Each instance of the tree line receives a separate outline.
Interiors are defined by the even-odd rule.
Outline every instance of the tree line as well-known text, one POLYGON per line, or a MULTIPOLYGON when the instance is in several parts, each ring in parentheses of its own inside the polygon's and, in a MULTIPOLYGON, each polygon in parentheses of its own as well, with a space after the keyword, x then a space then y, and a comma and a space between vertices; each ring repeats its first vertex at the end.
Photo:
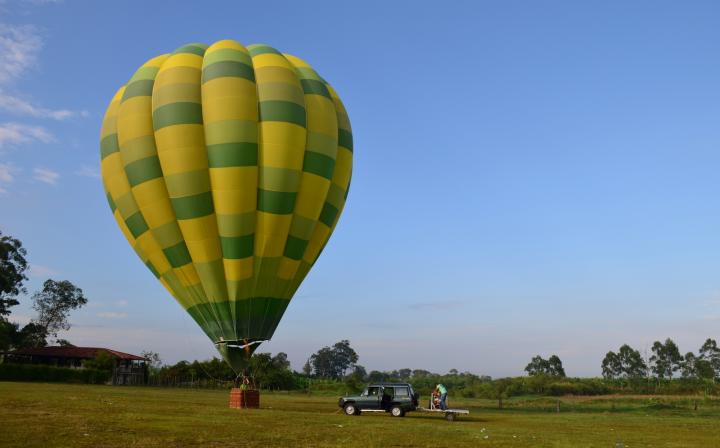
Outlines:
MULTIPOLYGON (((489 376, 451 369, 443 375, 426 370, 406 368, 388 371, 368 370, 358 363, 359 356, 346 339, 331 346, 324 347, 309 357, 301 372, 293 371, 285 353, 279 353, 274 356, 268 353, 258 353, 251 356, 249 369, 258 387, 265 389, 295 390, 331 394, 341 394, 361 391, 370 382, 411 382, 416 390, 425 396, 439 383, 445 384, 454 396, 488 398, 498 400, 500 408, 505 398, 526 395, 600 395, 613 393, 672 394, 720 394, 720 383, 713 378, 694 377, 686 375, 675 378, 668 377, 664 359, 657 354, 644 364, 652 366, 645 370, 638 370, 636 364, 644 361, 637 351, 633 351, 626 345, 618 353, 632 362, 627 365, 630 372, 642 372, 641 376, 614 375, 601 378, 567 378, 560 357, 553 355, 546 359, 539 355, 533 357, 524 369, 528 376, 493 379, 489 376), (654 367, 659 374, 666 375, 661 378, 649 376, 654 367)), ((228 387, 236 374, 219 358, 203 361, 181 361, 173 365, 161 365, 158 354, 143 352, 144 357, 158 361, 151 368, 151 384, 190 387, 228 387)), ((714 342, 704 344, 698 358, 713 352, 714 342)))
POLYGON ((602 362, 602 376, 607 379, 630 379, 653 378, 659 381, 673 379, 678 372, 683 379, 693 379, 720 380, 720 349, 714 339, 708 338, 699 349, 697 354, 689 352, 682 356, 676 343, 668 337, 664 342, 654 341, 651 350, 652 354, 647 360, 642 357, 639 351, 626 344, 622 345, 617 352, 609 351, 602 362))

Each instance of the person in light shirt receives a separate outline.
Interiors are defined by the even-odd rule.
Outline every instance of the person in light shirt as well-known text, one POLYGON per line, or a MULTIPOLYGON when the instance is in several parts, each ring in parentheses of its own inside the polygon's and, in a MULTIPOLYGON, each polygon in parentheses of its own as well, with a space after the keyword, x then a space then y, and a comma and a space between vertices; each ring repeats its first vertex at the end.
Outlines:
POLYGON ((446 387, 442 384, 437 384, 436 389, 435 389, 440 395, 440 407, 443 411, 447 409, 447 391, 446 387))

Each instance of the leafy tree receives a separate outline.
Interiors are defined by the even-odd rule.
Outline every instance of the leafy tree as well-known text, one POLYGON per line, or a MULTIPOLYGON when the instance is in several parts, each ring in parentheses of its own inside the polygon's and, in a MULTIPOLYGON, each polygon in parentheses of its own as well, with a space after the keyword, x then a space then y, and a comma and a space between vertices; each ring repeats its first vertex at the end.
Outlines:
POLYGON ((294 382, 292 372, 290 369, 290 364, 285 353, 280 352, 276 356, 272 357, 270 353, 258 353, 253 355, 250 360, 249 366, 258 387, 262 387, 274 389, 292 389, 294 382))
POLYGON ((539 355, 534 356, 524 370, 531 376, 542 375, 547 373, 550 367, 548 361, 544 359, 539 355))
POLYGON ((720 378, 720 349, 717 344, 717 342, 713 339, 708 338, 704 343, 699 350, 699 358, 709 364, 714 372, 713 377, 720 378))
POLYGON ((381 382, 385 380, 385 373, 376 370, 372 370, 368 375, 368 381, 376 383, 377 382, 381 382))
POLYGON ((620 372, 625 378, 632 379, 636 379, 645 377, 647 370, 647 366, 639 351, 634 349, 625 343, 618 351, 618 358, 620 365, 620 372))
POLYGON ((304 365, 302 371, 303 369, 303 373, 307 376, 310 376, 312 372, 312 366, 310 362, 310 359, 308 359, 304 365))
POLYGON ((47 346, 47 332, 46 328, 35 322, 31 322, 26 325, 18 332, 13 345, 16 347, 43 347, 47 346))
POLYGON ((702 358, 702 356, 696 356, 693 352, 688 352, 684 357, 681 368, 682 378, 714 379, 715 373, 711 363, 707 360, 702 358))
POLYGON ((618 354, 610 350, 606 355, 602 362, 602 376, 607 379, 612 379, 619 378, 622 374, 622 366, 618 354))
POLYGON ((652 366, 652 372, 660 379, 670 379, 673 377, 673 373, 680 369, 683 358, 676 344, 669 338, 667 338, 664 344, 656 340, 652 347, 653 354, 650 359, 652 366))
POLYGON ((345 384, 350 390, 354 392, 358 392, 362 390, 365 384, 367 375, 366 369, 360 365, 355 365, 352 373, 348 375, 345 379, 345 384))
POLYGON ((703 379, 714 379, 715 375, 715 372, 710 362, 701 358, 695 359, 695 372, 697 377, 703 379))
POLYGON ((10 348, 15 346, 18 338, 19 327, 17 323, 10 322, 0 317, 0 351, 4 351, 10 348))
POLYGON ((25 273, 28 268, 28 264, 25 258, 27 254, 20 241, 8 235, 3 236, 0 230, 0 321, 5 316, 10 314, 10 308, 18 304, 17 296, 22 293, 25 293, 24 283, 27 279, 25 273))
POLYGON ((336 378, 334 367, 333 353, 331 347, 324 347, 310 357, 310 363, 312 364, 315 375, 321 378, 336 378))
POLYGON ((290 370, 291 365, 287 357, 287 354, 283 352, 278 352, 272 359, 272 363, 275 368, 285 370, 290 370))
POLYGON ((398 374, 399 378, 404 379, 408 379, 410 378, 412 374, 412 370, 407 368, 403 368, 403 369, 398 370, 398 374))
POLYGON ((530 363, 525 367, 525 371, 531 376, 544 375, 556 377, 565 377, 565 372, 560 359, 557 355, 553 355, 547 360, 538 355, 531 359, 530 363))
POLYGON ((697 378, 697 372, 696 363, 698 359, 693 352, 689 352, 685 354, 681 363, 681 376, 684 378, 697 378))
POLYGON ((333 346, 334 364, 335 369, 339 376, 345 376, 345 372, 357 362, 359 358, 354 349, 352 349, 348 340, 343 340, 338 342, 333 346))
POLYGON ((57 281, 49 279, 44 282, 42 290, 35 293, 32 298, 33 302, 33 307, 38 313, 38 317, 32 322, 44 331, 44 337, 50 336, 57 337, 57 333, 62 330, 69 330, 71 326, 68 320, 70 311, 80 308, 87 303, 87 298, 83 295, 83 291, 68 281, 57 281))
POLYGON ((556 377, 566 377, 566 375, 562 363, 561 359, 556 355, 552 355, 548 360, 548 375, 556 377))
POLYGON ((150 373, 156 373, 160 369, 162 365, 162 361, 160 355, 156 352, 148 350, 141 351, 141 356, 146 359, 146 363, 150 373))
POLYGON ((353 374, 349 375, 357 378, 362 381, 365 381, 368 375, 366 369, 361 365, 355 365, 352 373, 353 374))
POLYGON ((63 347, 74 347, 76 346, 69 341, 65 339, 59 339, 55 341, 57 345, 63 347))
POLYGON ((84 368, 94 369, 108 372, 112 372, 115 367, 115 361, 107 352, 103 351, 98 351, 93 359, 90 359, 83 362, 84 368))
POLYGON ((355 364, 359 359, 357 353, 352 349, 348 340, 343 340, 330 347, 324 347, 310 357, 310 364, 312 365, 315 375, 322 378, 333 378, 338 379, 345 376, 345 372, 355 364))
POLYGON ((503 409, 503 399, 508 398, 509 394, 508 392, 511 387, 513 382, 511 378, 503 378, 492 382, 490 386, 490 391, 491 397, 498 400, 498 409, 503 409))

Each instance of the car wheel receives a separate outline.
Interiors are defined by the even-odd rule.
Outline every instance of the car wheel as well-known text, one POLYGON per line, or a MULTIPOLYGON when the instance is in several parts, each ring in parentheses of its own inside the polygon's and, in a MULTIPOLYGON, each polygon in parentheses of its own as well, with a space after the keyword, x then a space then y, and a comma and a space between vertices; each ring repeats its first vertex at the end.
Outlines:
POLYGON ((344 412, 348 415, 355 415, 359 413, 357 409, 353 403, 349 403, 344 406, 344 412))
POLYGON ((400 407, 396 406, 394 406, 391 410, 391 415, 395 417, 400 417, 404 416, 404 412, 400 407))

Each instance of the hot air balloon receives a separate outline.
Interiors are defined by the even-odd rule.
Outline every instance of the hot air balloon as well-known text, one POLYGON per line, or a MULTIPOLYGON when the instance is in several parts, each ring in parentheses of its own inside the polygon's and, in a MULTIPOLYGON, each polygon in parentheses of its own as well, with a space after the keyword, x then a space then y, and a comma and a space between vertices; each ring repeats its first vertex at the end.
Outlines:
POLYGON ((112 98, 103 121, 100 146, 102 179, 110 207, 123 234, 144 264, 200 326, 234 370, 239 373, 258 344, 271 338, 293 295, 321 253, 337 223, 348 194, 352 168, 352 134, 347 112, 333 88, 307 62, 264 45, 244 46, 230 39, 209 45, 193 43, 147 61, 112 98))

